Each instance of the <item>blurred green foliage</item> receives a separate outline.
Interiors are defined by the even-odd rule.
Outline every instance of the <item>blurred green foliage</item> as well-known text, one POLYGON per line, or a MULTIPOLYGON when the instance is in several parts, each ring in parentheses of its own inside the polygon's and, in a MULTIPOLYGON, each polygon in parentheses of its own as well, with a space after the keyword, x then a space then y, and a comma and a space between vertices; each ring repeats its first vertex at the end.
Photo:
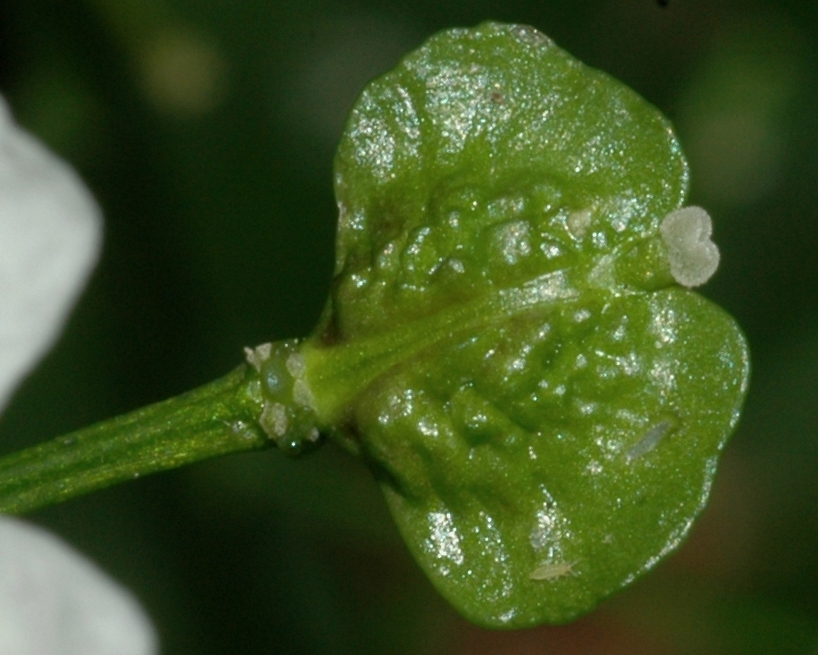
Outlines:
POLYGON ((306 334, 315 323, 328 291, 336 224, 330 164, 345 116, 362 85, 436 30, 491 19, 533 24, 581 60, 623 80, 674 120, 692 165, 692 201, 712 211, 722 267, 703 292, 733 314, 748 334, 754 357, 754 377, 744 416, 717 477, 712 504, 684 548, 656 572, 575 625, 512 633, 486 633, 466 624, 439 598, 405 551, 368 471, 331 445, 297 462, 274 452, 233 457, 134 482, 39 513, 34 520, 58 531, 136 592, 158 625, 166 654, 267 653, 677 653, 688 654, 815 653, 818 641, 818 394, 818 117, 816 111, 818 6, 799 0, 670 0, 665 9, 652 0, 507 0, 387 2, 158 0, 34 0, 0 7, 0 87, 23 123, 78 167, 106 210, 106 246, 102 261, 59 346, 22 389, 0 424, 0 445, 4 453, 191 388, 224 374, 241 359, 241 346, 306 334))

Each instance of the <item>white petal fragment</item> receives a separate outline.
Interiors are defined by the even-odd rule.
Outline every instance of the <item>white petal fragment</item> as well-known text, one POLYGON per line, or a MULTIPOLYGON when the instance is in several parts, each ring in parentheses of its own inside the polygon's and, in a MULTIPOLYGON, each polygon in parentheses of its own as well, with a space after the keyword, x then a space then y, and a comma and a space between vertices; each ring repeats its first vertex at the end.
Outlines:
POLYGON ((93 198, 74 171, 33 137, 16 126, 4 100, 0 96, 0 411, 19 381, 55 341, 69 310, 84 284, 98 257, 102 230, 100 212, 93 198))
POLYGON ((688 206, 670 213, 663 220, 660 226, 661 235, 667 247, 672 275, 679 284, 688 288, 702 285, 713 275, 718 267, 720 256, 718 249, 711 239, 712 229, 712 220, 704 209, 694 206, 688 206))
POLYGON ((32 525, 7 517, 0 517, 0 655, 154 655, 157 651, 157 640, 151 625, 138 603, 130 593, 109 578, 93 564, 58 538, 32 525))

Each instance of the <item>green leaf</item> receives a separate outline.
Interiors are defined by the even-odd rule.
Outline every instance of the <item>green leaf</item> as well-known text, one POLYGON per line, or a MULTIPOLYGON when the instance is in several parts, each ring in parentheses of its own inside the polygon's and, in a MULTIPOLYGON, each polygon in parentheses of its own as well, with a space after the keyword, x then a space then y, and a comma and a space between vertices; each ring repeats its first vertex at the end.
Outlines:
POLYGON ((688 168, 668 122, 640 97, 605 74, 585 67, 532 28, 487 23, 473 30, 450 30, 437 35, 392 71, 369 85, 354 107, 336 157, 336 192, 340 208, 334 304, 336 326, 346 339, 377 333, 409 318, 427 315, 453 303, 555 271, 570 270, 583 278, 608 255, 647 235, 655 234, 660 220, 683 202, 688 186, 688 168))
POLYGON ((609 76, 583 66, 531 27, 486 23, 476 28, 443 31, 365 89, 352 112, 336 159, 336 188, 340 211, 336 274, 330 302, 315 337, 301 345, 300 385, 321 426, 372 464, 397 523, 412 552, 439 590, 469 619, 485 626, 510 628, 571 620, 646 571, 680 543, 706 502, 720 452, 737 421, 749 373, 747 346, 735 322, 713 304, 674 283, 675 269, 697 266, 703 251, 713 269, 718 255, 712 243, 691 258, 687 250, 709 238, 709 219, 701 209, 676 213, 666 244, 659 225, 682 205, 688 186, 687 166, 670 125, 655 108, 609 76))

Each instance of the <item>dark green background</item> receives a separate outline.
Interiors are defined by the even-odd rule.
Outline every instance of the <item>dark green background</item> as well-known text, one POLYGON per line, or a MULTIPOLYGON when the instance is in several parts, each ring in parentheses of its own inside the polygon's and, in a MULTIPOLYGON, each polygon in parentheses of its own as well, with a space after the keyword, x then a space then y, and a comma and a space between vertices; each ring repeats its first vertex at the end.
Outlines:
POLYGON ((676 125, 692 165, 692 202, 709 208, 722 254, 721 270, 702 291, 736 316, 752 343, 754 374, 744 417, 723 461, 710 507, 683 549, 649 576, 577 624, 512 633, 486 633, 463 622, 437 595, 407 555, 368 471, 332 445, 297 462, 274 452, 233 457, 145 479, 41 512, 34 519, 60 533, 137 593, 157 625, 165 654, 497 653, 611 655, 816 653, 818 641, 818 347, 818 5, 805 1, 671 0, 665 9, 653 0, 326 2, 277 3, 259 0, 36 0, 0 6, 0 86, 22 123, 77 166, 105 209, 106 233, 104 256, 58 347, 25 384, 0 424, 0 451, 7 452, 186 390, 224 374, 241 359, 241 346, 306 334, 319 316, 331 274, 335 212, 330 164, 345 115, 363 84, 437 29, 494 19, 533 24, 581 60, 619 77, 664 111, 676 125))

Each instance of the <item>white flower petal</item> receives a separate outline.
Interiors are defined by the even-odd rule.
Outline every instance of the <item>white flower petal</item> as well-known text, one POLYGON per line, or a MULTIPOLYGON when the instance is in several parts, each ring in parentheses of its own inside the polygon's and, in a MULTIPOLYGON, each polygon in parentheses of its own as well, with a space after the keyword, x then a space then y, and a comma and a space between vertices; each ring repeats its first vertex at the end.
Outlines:
MULTIPOLYGON (((0 411, 19 381, 52 344, 97 259, 101 240, 101 217, 95 201, 72 169, 14 124, 4 100, 0 96, 0 411)), ((61 540, 40 529, 8 517, 0 516, 0 655, 151 655, 157 652, 155 631, 136 600, 125 590, 61 540)))
POLYGON ((150 655, 157 652, 157 640, 150 623, 137 602, 128 591, 111 580, 93 564, 58 538, 32 525, 7 517, 0 517, 0 655, 150 655))
POLYGON ((97 260, 101 238, 100 212, 92 196, 72 169, 14 123, 5 101, 0 96, 0 411, 20 380, 53 344, 72 305, 97 260))

